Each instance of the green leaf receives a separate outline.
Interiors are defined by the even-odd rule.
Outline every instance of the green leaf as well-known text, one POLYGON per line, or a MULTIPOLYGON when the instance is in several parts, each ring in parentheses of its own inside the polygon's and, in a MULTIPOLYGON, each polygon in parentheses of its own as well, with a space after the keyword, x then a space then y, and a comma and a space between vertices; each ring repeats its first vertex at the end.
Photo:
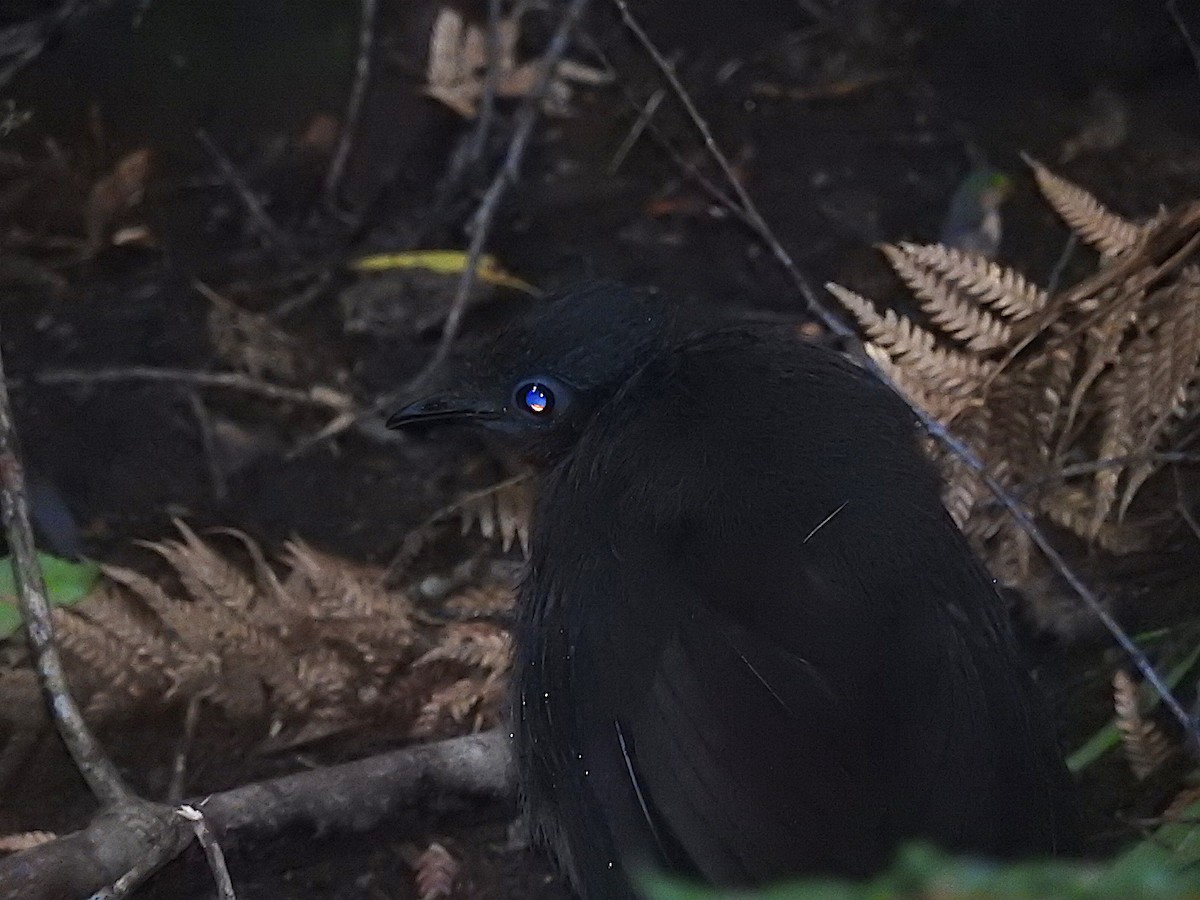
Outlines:
MULTIPOLYGON (((39 552, 38 560, 46 582, 49 603, 53 606, 68 606, 78 602, 90 593, 100 574, 99 564, 90 561, 74 562, 39 552)), ((22 618, 19 608, 11 557, 6 556, 0 562, 0 638, 8 637, 22 625, 22 618)))

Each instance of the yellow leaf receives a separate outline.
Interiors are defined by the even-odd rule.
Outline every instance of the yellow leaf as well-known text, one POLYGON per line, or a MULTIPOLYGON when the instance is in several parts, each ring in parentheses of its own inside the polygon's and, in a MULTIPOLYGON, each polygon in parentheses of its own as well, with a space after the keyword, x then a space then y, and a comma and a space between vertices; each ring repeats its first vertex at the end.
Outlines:
MULTIPOLYGON (((467 264, 468 255, 465 251, 449 250, 420 250, 395 253, 376 254, 359 258, 351 264, 355 271, 376 272, 397 269, 421 269, 441 274, 461 274, 467 264)), ((536 296, 541 293, 537 288, 504 270, 492 254, 482 254, 479 259, 476 274, 480 280, 492 285, 515 289, 536 296)))

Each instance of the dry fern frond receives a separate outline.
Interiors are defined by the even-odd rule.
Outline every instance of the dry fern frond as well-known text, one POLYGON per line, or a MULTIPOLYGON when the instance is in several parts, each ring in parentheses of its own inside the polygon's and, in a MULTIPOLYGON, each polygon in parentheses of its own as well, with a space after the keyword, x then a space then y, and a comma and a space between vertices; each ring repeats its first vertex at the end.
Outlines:
POLYGON ((413 736, 424 738, 451 730, 460 730, 464 725, 469 726, 471 731, 478 731, 497 724, 507 691, 503 681, 497 678, 467 677, 437 688, 422 706, 412 729, 413 736))
MULTIPOLYGON (((433 737, 493 726, 502 718, 511 653, 508 630, 488 620, 438 625, 418 616, 407 595, 383 587, 384 571, 332 557, 296 540, 286 545, 280 566, 268 563, 261 549, 245 534, 227 531, 237 542, 198 535, 180 523, 180 538, 151 546, 175 573, 162 584, 131 568, 105 567, 106 579, 92 596, 54 615, 69 678, 94 725, 147 723, 201 703, 209 712, 201 720, 242 736, 241 750, 221 739, 230 752, 269 752, 383 725, 402 736, 433 737)), ((0 705, 28 705, 38 689, 30 671, 0 672, 0 705)), ((495 586, 464 591, 457 600, 465 606, 510 607, 512 591, 495 586)), ((43 721, 23 722, 7 716, 16 731, 33 733, 43 721)))
POLYGON ((433 842, 419 854, 413 864, 414 874, 419 900, 441 900, 452 896, 455 881, 461 865, 441 843, 433 842))
MULTIPOLYGON (((1134 452, 1147 455, 1164 443, 1164 438, 1171 434, 1173 422, 1185 414, 1189 389, 1200 377, 1200 268, 1185 267, 1178 281, 1168 287, 1162 295, 1164 309, 1151 311, 1161 315, 1152 339, 1152 347, 1146 359, 1133 361, 1149 383, 1143 388, 1147 398, 1141 410, 1138 433, 1141 439, 1134 452)), ((1134 465, 1129 473, 1117 512, 1118 518, 1123 517, 1139 488, 1157 468, 1152 463, 1134 465)))
POLYGON ((981 256, 938 244, 920 245, 902 241, 896 246, 917 264, 939 273, 980 303, 991 307, 1005 317, 1013 321, 1022 320, 1042 310, 1050 299, 1047 292, 1028 280, 1014 269, 1004 267, 993 261, 981 256))
POLYGON ((884 244, 880 248, 903 281, 908 285, 933 323, 945 334, 961 343, 970 351, 986 351, 1007 347, 1011 339, 1011 329, 1002 319, 988 312, 972 299, 960 294, 954 281, 941 274, 938 270, 918 263, 902 246, 884 244))
POLYGON ((1042 194, 1067 225, 1085 242, 1107 256, 1114 257, 1132 251, 1144 237, 1144 227, 1111 212, 1089 192, 1051 172, 1043 165, 1030 157, 1026 157, 1042 194))
POLYGON ((1144 780, 1164 763, 1175 752, 1175 747, 1154 723, 1144 718, 1140 712, 1136 686, 1128 674, 1121 669, 1114 674, 1113 682, 1115 721, 1121 735, 1123 747, 1132 772, 1137 780, 1144 780))
MULTIPOLYGON (((1133 524, 1125 520, 1142 487, 1162 468, 1158 452, 1179 440, 1178 430, 1200 402, 1200 267, 1188 254, 1200 238, 1200 202, 1164 212, 1143 226, 1109 212, 1091 194, 1030 161, 1045 198, 1083 240, 1102 251, 1098 271, 1053 298, 1022 275, 987 259, 944 246, 902 243, 879 248, 916 297, 924 314, 920 324, 838 285, 826 286, 866 333, 866 353, 911 401, 966 441, 1001 485, 1022 497, 1030 510, 1110 554, 1128 553, 1147 547, 1164 517, 1144 516, 1133 524), (1100 464, 1081 475, 1066 472, 1092 460, 1100 464)), ((949 454, 937 450, 946 478, 945 506, 1003 579, 1017 585, 1032 575, 1030 544, 966 467, 949 454)))
POLYGON ((215 603, 241 614, 249 608, 257 587, 233 563, 216 552, 179 519, 173 519, 173 523, 183 537, 183 541, 139 542, 143 546, 163 556, 180 577, 188 594, 198 602, 215 603))
POLYGON ((502 673, 508 669, 511 659, 511 641, 507 632, 491 624, 474 622, 449 624, 444 630, 438 645, 425 653, 413 663, 414 667, 422 667, 438 662, 453 662, 481 669, 490 674, 502 673))
POLYGON ((438 516, 456 513, 462 518, 462 534, 468 534, 475 526, 487 540, 498 537, 504 551, 508 551, 515 542, 519 543, 524 554, 528 556, 534 497, 532 476, 520 474, 479 491, 464 496, 438 516))
POLYGON ((515 602, 515 594, 512 588, 498 583, 479 587, 470 587, 458 592, 446 599, 442 606, 444 611, 462 618, 495 616, 511 612, 515 602))
POLYGON ((910 371, 915 378, 929 384, 929 390, 946 391, 961 396, 969 395, 985 382, 994 371, 994 364, 974 358, 958 351, 937 346, 935 335, 889 309, 881 315, 873 303, 860 295, 832 282, 825 286, 855 318, 874 343, 887 352, 898 365, 910 371))
POLYGON ((1112 554, 1121 555, 1144 550, 1149 546, 1149 537, 1140 531, 1117 522, 1103 521, 1099 528, 1095 528, 1097 499, 1094 493, 1079 486, 1061 485, 1057 488, 1042 492, 1037 503, 1037 510, 1055 524, 1081 537, 1086 536, 1098 547, 1112 554))
MULTIPOLYGON (((1111 310, 1110 314, 1084 331, 1082 346, 1078 351, 1085 363, 1085 368, 1076 381, 1067 404, 1065 421, 1059 433, 1058 443, 1059 453, 1064 453, 1071 442, 1077 439, 1076 423, 1085 401, 1094 399, 1092 390, 1098 379, 1108 371, 1116 360, 1127 330, 1136 321, 1138 297, 1133 304, 1123 304, 1120 310, 1111 310)), ((1114 306, 1115 292, 1110 292, 1102 299, 1110 306, 1114 306)), ((1064 342, 1060 340, 1055 346, 1064 347, 1064 342)))

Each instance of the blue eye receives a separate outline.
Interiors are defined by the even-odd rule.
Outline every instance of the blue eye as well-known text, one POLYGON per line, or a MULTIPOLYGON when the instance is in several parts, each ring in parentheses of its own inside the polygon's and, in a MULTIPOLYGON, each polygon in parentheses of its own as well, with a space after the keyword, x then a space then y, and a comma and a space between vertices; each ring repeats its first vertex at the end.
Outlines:
POLYGON ((547 415, 553 411, 555 400, 553 392, 546 386, 537 382, 531 382, 522 386, 517 393, 520 402, 526 411, 537 416, 547 415))

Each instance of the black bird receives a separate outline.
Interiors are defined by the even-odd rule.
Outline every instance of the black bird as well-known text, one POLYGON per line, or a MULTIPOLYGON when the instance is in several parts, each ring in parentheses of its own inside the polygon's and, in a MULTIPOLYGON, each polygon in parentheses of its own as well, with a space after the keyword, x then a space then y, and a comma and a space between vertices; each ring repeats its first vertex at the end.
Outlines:
POLYGON ((391 427, 438 422, 470 422, 513 435, 543 468, 529 565, 520 590, 512 708, 519 771, 529 814, 584 899, 635 897, 638 872, 648 868, 684 873, 721 885, 755 885, 801 874, 863 877, 886 865, 899 843, 920 837, 950 850, 1000 857, 1053 855, 1074 845, 1072 789, 1035 688, 1018 659, 996 589, 941 504, 939 480, 921 451, 915 417, 890 390, 835 352, 803 343, 787 331, 682 314, 664 300, 602 283, 566 295, 499 337, 454 389, 405 407, 388 420, 391 427))

